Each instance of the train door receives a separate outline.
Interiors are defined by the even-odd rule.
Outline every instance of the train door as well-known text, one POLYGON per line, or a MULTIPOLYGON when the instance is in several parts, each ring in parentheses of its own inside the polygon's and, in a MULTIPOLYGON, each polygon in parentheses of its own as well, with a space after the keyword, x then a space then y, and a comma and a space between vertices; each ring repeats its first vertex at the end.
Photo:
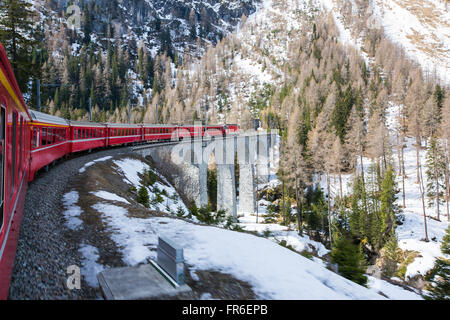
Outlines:
POLYGON ((5 182, 4 184, 5 160, 5 149, 6 117, 6 111, 5 107, 2 102, 0 106, 1 111, 0 120, 0 231, 2 230, 4 217, 4 203, 5 196, 4 188, 5 182))

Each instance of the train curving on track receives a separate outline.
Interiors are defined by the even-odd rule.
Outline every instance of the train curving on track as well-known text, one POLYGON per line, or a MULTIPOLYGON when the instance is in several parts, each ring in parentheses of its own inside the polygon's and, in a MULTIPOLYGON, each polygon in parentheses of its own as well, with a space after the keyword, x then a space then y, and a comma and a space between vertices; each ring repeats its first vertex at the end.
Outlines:
POLYGON ((24 201, 28 183, 33 180, 36 172, 63 157, 78 152, 127 144, 169 141, 174 138, 182 140, 186 138, 191 139, 207 134, 211 136, 225 136, 230 133, 235 133, 239 131, 238 125, 210 125, 206 127, 190 125, 160 125, 104 124, 89 122, 76 122, 34 111, 28 109, 21 93, 4 48, 0 43, 0 201, 0 301, 7 298, 12 270, 14 262, 21 221, 23 214, 24 201))

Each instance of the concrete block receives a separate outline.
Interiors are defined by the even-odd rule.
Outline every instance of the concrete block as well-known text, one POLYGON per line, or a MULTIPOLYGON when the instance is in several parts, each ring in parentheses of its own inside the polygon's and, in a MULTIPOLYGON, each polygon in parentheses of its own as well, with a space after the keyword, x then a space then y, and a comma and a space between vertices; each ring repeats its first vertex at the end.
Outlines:
POLYGON ((151 265, 142 265, 137 267, 129 267, 109 269, 101 272, 97 276, 102 293, 106 300, 176 300, 193 299, 192 289, 185 284, 176 288, 158 271, 151 265))
POLYGON ((158 265, 179 285, 183 285, 185 281, 184 272, 184 258, 183 249, 175 243, 163 237, 159 237, 158 241, 157 258, 158 265))

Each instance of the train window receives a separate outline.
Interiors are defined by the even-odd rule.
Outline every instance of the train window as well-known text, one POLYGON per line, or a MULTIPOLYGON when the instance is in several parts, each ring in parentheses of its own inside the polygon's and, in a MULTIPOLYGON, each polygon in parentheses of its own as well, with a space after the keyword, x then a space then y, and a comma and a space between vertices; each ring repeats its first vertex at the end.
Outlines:
POLYGON ((33 128, 32 148, 35 149, 37 148, 37 128, 33 128))
POLYGON ((16 153, 17 133, 17 112, 13 111, 12 135, 11 153, 12 169, 12 187, 11 198, 13 195, 15 190, 16 174, 16 153))
POLYGON ((52 128, 48 128, 47 131, 47 144, 50 144, 48 145, 52 144, 53 138, 52 128))
POLYGON ((47 128, 42 128, 41 131, 41 146, 45 146, 47 143, 46 138, 47 140, 47 128))
POLYGON ((4 182, 5 156, 4 158, 5 152, 5 141, 6 119, 6 111, 5 107, 2 102, 0 106, 1 111, 0 128, 0 167, 1 165, 0 172, 0 232, 3 226, 4 206, 4 182))

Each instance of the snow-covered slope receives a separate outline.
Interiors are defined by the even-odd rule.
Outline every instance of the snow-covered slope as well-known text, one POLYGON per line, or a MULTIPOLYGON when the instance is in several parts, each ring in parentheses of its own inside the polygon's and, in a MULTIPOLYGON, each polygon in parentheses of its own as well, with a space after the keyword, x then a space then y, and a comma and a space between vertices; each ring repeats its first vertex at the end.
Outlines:
POLYGON ((372 0, 374 14, 384 28, 386 35, 392 40, 404 48, 409 56, 423 67, 424 70, 432 75, 435 73, 445 84, 450 84, 450 2, 443 0, 372 0))
MULTIPOLYGON (((387 38, 403 48, 408 56, 422 67, 425 73, 433 77, 434 73, 443 84, 450 84, 450 3, 445 0, 370 0, 367 10, 368 18, 366 22, 368 28, 374 28, 378 29, 382 27, 387 38)), ((332 12, 341 34, 340 38, 341 42, 361 48, 361 38, 351 36, 352 27, 345 23, 341 13, 343 6, 349 6, 353 15, 360 11, 354 0, 319 0, 325 9, 332 12)), ((346 17, 347 22, 352 18, 346 17)))
MULTIPOLYGON (((194 278, 196 270, 212 270, 230 274, 235 278, 250 283, 257 297, 263 299, 384 299, 379 294, 342 277, 325 268, 322 264, 308 259, 267 239, 249 234, 236 232, 214 227, 198 225, 181 220, 166 218, 140 218, 130 217, 122 202, 117 203, 117 196, 110 194, 106 197, 101 193, 98 202, 92 208, 100 214, 103 221, 111 233, 111 237, 123 253, 123 261, 130 266, 145 263, 148 258, 156 259, 156 248, 159 235, 163 235, 175 241, 184 248, 184 256, 194 278)), ((137 160, 124 159, 116 162, 118 172, 126 176, 127 183, 134 185, 139 184, 138 173, 142 173, 147 165, 137 160)), ((105 267, 98 263, 98 252, 95 247, 88 246, 81 248, 84 263, 82 271, 87 280, 96 279, 93 275, 105 267)), ((96 281, 91 281, 94 286, 96 281)))

